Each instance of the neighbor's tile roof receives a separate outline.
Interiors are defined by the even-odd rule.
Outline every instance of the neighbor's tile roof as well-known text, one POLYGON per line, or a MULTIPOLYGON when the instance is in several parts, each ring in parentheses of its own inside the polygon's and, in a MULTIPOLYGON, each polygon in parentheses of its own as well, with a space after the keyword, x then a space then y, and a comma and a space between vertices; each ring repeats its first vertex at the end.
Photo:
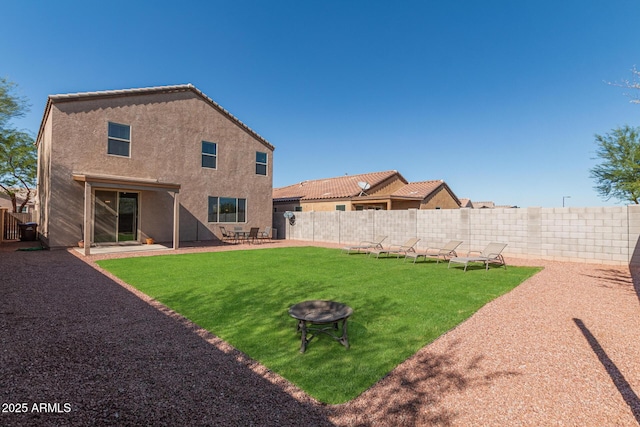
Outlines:
POLYGON ((472 207, 472 204, 470 199, 468 198, 463 198, 459 199, 461 203, 461 207, 472 207))
POLYGON ((391 196, 406 197, 416 198, 421 200, 425 198, 439 187, 445 182, 441 180, 431 180, 429 181, 415 182, 409 183, 401 188, 392 193, 391 196))
POLYGON ((331 178, 305 181, 292 185, 273 189, 273 199, 302 199, 306 200, 315 199, 340 198, 356 197, 360 195, 361 189, 358 182, 367 182, 373 188, 387 179, 397 175, 405 182, 404 178, 395 170, 390 171, 377 172, 354 175, 349 175, 331 178))
POLYGON ((241 121, 193 85, 187 84, 126 89, 74 93, 50 95, 48 98, 40 128, 36 141, 38 141, 43 131, 44 124, 52 103, 59 102, 65 102, 86 99, 94 99, 99 98, 144 95, 159 93, 170 93, 191 91, 203 99, 214 108, 219 111, 271 150, 276 148, 264 138, 254 131, 241 121))
POLYGON ((495 208, 495 203, 492 201, 472 201, 473 208, 477 209, 480 208, 495 208))

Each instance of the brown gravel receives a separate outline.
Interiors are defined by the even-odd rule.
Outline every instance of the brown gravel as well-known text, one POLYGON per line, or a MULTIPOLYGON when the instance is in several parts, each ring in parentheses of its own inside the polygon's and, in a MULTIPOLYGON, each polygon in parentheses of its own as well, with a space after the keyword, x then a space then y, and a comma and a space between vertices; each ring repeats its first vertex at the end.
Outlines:
MULTIPOLYGON (((320 405, 291 384, 216 338, 97 268, 95 255, 86 259, 67 251, 15 252, 15 245, 1 244, 0 249, 0 402, 7 411, 10 404, 27 403, 27 413, 0 413, 0 426, 65 425, 192 425, 285 426, 290 425, 389 426, 440 425, 463 426, 628 426, 640 424, 640 338, 640 274, 631 274, 628 268, 531 260, 507 259, 510 264, 543 265, 545 270, 506 295, 485 306, 469 320, 426 347, 356 399, 340 406, 320 405), (36 412, 33 404, 49 403, 48 411, 36 412)), ((178 252, 223 250, 227 247, 201 247, 178 252)), ((483 274, 479 269, 463 274, 483 274)), ((285 245, 281 242, 261 247, 285 245)))

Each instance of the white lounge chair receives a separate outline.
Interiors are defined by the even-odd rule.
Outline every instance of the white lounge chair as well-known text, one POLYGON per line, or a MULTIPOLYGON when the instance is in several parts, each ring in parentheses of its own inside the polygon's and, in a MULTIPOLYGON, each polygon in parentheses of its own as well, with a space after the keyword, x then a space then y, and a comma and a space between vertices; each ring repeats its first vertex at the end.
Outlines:
POLYGON ((458 256, 455 250, 463 241, 451 240, 447 244, 440 248, 434 247, 428 248, 424 251, 420 252, 408 252, 405 257, 405 261, 408 258, 413 258, 415 264, 419 257, 429 258, 433 258, 437 259, 438 264, 441 259, 446 261, 450 258, 458 256))
POLYGON ((362 251, 366 251, 372 249, 382 249, 382 242, 388 237, 380 235, 375 237, 374 241, 361 241, 358 245, 352 246, 343 247, 343 252, 349 253, 354 250, 358 252, 362 251))
POLYGON ((466 271, 467 267, 470 262, 481 262, 485 264, 485 270, 488 270, 489 264, 495 264, 502 265, 506 268, 506 264, 501 253, 508 244, 496 243, 491 243, 482 251, 474 251, 479 253, 479 255, 471 256, 472 251, 469 252, 466 257, 454 257, 449 260, 448 268, 450 269, 451 263, 457 263, 464 264, 464 271, 466 271))
POLYGON ((379 258, 380 254, 387 254, 387 256, 391 254, 396 254, 398 259, 401 255, 405 255, 410 252, 415 252, 415 247, 420 238, 412 238, 407 240, 407 241, 400 245, 391 245, 388 249, 381 248, 373 249, 369 250, 369 256, 376 253, 376 258, 379 258))

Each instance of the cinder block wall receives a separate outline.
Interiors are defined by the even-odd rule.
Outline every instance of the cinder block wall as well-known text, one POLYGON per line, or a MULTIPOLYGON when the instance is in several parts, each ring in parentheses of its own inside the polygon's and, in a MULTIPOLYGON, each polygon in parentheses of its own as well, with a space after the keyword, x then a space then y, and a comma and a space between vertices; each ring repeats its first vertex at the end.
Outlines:
POLYGON ((508 244, 504 254, 508 256, 607 264, 640 266, 640 206, 630 206, 583 208, 542 208, 431 210, 324 212, 296 212, 295 224, 280 225, 287 228, 281 235, 289 239, 339 243, 346 245, 372 239, 378 235, 387 235, 386 245, 401 243, 412 237, 421 238, 417 248, 438 247, 450 240, 463 240, 460 252, 481 249, 491 242, 503 242, 508 244))

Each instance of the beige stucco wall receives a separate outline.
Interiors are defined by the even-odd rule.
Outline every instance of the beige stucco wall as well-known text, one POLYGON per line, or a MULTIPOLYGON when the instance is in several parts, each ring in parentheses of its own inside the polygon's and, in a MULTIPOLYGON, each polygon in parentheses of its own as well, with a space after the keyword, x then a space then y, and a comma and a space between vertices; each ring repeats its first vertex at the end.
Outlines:
POLYGON ((367 194, 371 196, 389 195, 406 185, 397 175, 393 175, 390 179, 383 183, 378 187, 368 190, 367 189, 367 194))
MULTIPOLYGON (((51 247, 75 245, 80 238, 80 225, 83 220, 83 185, 72 180, 72 173, 124 176, 130 178, 156 179, 161 182, 181 184, 180 197, 180 241, 209 240, 219 233, 218 224, 208 222, 208 196, 247 198, 247 223, 239 224, 246 228, 271 226, 273 157, 272 150, 192 91, 165 94, 153 94, 53 103, 41 142, 42 161, 46 162, 47 146, 50 146, 50 181, 39 185, 49 187, 42 194, 42 204, 48 204, 48 216, 41 218, 51 247), (130 157, 107 155, 108 121, 131 126, 130 157), (203 140, 217 143, 217 169, 201 168, 201 144, 203 140), (268 156, 267 176, 255 175, 255 161, 256 151, 266 152, 268 156)), ((165 192, 142 191, 140 198, 140 232, 159 241, 172 241, 173 198, 171 193, 165 192)), ((47 181, 46 168, 41 167, 39 181, 47 181)))
POLYGON ((399 210, 416 209, 420 206, 420 202, 415 200, 399 201, 401 200, 394 200, 392 204, 392 210, 399 210))
POLYGON ((42 140, 37 141, 37 185, 36 214, 33 220, 38 223, 38 232, 45 244, 49 244, 49 214, 51 194, 51 183, 50 179, 51 161, 52 116, 47 115, 43 124, 42 140))
POLYGON ((274 202, 273 205, 273 211, 274 213, 279 212, 283 213, 287 211, 295 211, 297 207, 301 207, 299 201, 291 201, 289 202, 274 202))
POLYGON ((458 209, 459 205, 449 192, 443 187, 438 188, 431 196, 423 201, 420 205, 420 209, 434 209, 438 208, 443 209, 458 209))
POLYGON ((332 201, 302 202, 301 204, 303 212, 315 211, 322 212, 336 211, 336 206, 340 205, 344 205, 346 211, 351 210, 351 201, 347 200, 331 200, 332 201))

